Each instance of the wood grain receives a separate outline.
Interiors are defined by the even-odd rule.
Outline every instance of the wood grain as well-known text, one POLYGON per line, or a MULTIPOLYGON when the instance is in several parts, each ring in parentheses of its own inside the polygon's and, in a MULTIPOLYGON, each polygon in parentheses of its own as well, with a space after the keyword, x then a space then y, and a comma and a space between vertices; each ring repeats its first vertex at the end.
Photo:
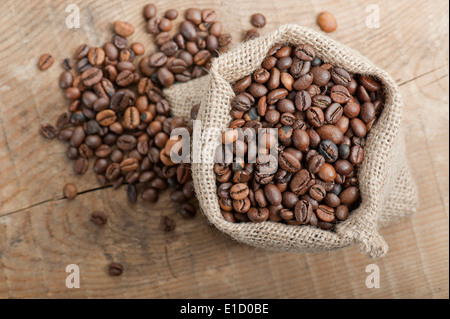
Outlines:
POLYGON ((261 31, 264 35, 283 23, 296 23, 318 29, 315 19, 318 12, 325 10, 335 13, 339 23, 338 31, 330 36, 360 51, 390 73, 399 83, 406 102, 405 123, 410 164, 420 192, 419 213, 411 219, 401 220, 381 231, 391 248, 387 257, 374 261, 368 260, 353 247, 329 253, 299 255, 267 252, 238 244, 207 224, 203 216, 183 221, 166 194, 154 205, 146 203, 128 204, 123 190, 101 189, 92 174, 77 178, 72 172, 72 163, 65 159, 65 147, 61 142, 45 140, 37 133, 41 124, 54 121, 67 106, 57 85, 62 59, 71 56, 80 43, 99 45, 111 38, 112 22, 119 19, 133 22, 137 29, 131 40, 143 42, 150 53, 152 38, 146 33, 142 10, 147 1, 8 1, 0 4, 0 132, 0 298, 103 298, 342 298, 449 298, 449 272, 448 262, 449 162, 449 94, 448 31, 449 10, 447 1, 375 1, 380 8, 381 26, 378 30, 365 27, 366 7, 374 1, 302 1, 237 1, 178 0, 158 1, 159 14, 170 8, 211 7, 217 11, 226 31, 232 33, 235 44, 242 39, 244 31, 250 28, 249 18, 256 10, 266 15, 268 23, 261 31), (81 29, 65 28, 65 7, 72 2, 78 4, 81 11, 81 29), (65 265, 77 263, 81 270, 81 289, 65 288, 65 265), (381 270, 381 289, 368 289, 365 285, 365 266, 375 262, 381 270), (173 215, 177 222, 176 232, 169 234, 162 233, 157 229, 161 214, 173 215), (103 209, 110 216, 107 227, 99 228, 88 221, 92 209, 103 209), (70 202, 62 198, 62 186, 69 181, 75 182, 80 190, 86 192, 70 202), (44 72, 38 71, 36 66, 39 56, 47 51, 56 57, 55 66, 44 72), (107 275, 107 265, 113 261, 121 262, 125 267, 124 275, 115 279, 107 275))

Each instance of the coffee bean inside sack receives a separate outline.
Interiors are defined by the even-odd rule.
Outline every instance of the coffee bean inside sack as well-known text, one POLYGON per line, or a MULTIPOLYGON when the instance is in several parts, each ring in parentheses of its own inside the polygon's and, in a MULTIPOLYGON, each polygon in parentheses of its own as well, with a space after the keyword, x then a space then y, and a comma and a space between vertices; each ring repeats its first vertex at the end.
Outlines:
POLYGON ((216 163, 214 167, 217 183, 217 193, 223 217, 230 222, 260 222, 269 221, 285 223, 291 225, 307 225, 333 231, 335 224, 346 220, 351 213, 361 202, 358 178, 358 166, 363 162, 366 138, 383 109, 384 99, 382 87, 377 79, 361 74, 355 74, 321 60, 312 47, 306 44, 295 46, 284 44, 276 44, 270 50, 259 68, 250 75, 236 82, 232 87, 236 95, 232 101, 231 122, 228 129, 223 133, 222 142, 216 153, 216 163))

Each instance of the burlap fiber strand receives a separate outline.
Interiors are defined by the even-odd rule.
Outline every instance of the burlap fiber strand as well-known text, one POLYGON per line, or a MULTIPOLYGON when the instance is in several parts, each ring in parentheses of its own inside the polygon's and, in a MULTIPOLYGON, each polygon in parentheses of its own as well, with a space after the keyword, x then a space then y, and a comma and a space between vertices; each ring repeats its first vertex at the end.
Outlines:
POLYGON ((192 148, 195 163, 191 164, 195 190, 201 209, 211 223, 237 241, 257 247, 280 251, 311 252, 333 250, 358 243, 360 251, 373 258, 381 257, 387 253, 388 245, 379 233, 379 228, 392 221, 415 213, 417 205, 416 188, 407 165, 404 141, 400 128, 404 104, 397 85, 389 75, 359 53, 324 35, 305 27, 294 25, 284 25, 266 36, 243 43, 214 60, 208 76, 183 84, 175 85, 164 92, 171 105, 173 115, 185 117, 190 123, 190 111, 193 105, 200 103, 200 108, 197 119, 201 121, 201 125, 194 125, 192 148), (358 171, 362 201, 360 207, 354 211, 346 221, 337 225, 335 233, 308 226, 294 226, 268 221, 261 223, 231 223, 226 221, 221 214, 216 191, 216 179, 213 171, 215 150, 220 140, 222 130, 228 127, 230 120, 231 101, 235 95, 231 84, 255 71, 264 59, 269 49, 276 43, 289 43, 293 45, 308 44, 315 48, 317 56, 326 62, 343 68, 350 72, 366 75, 372 75, 382 82, 385 92, 385 106, 382 114, 368 136, 365 149, 365 158, 358 171))

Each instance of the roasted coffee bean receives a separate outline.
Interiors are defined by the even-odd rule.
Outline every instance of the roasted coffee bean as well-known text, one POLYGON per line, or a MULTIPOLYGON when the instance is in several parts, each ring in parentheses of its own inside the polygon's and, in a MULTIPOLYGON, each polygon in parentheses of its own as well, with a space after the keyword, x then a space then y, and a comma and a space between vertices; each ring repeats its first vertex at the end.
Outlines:
POLYGON ((325 121, 330 124, 335 124, 339 121, 343 114, 343 107, 338 103, 333 103, 327 108, 324 115, 325 115, 325 121))
POLYGON ((117 140, 117 145, 119 149, 125 151, 129 151, 135 148, 137 144, 137 141, 135 137, 131 135, 125 134, 126 135, 121 135, 117 140))
POLYGON ((249 191, 248 186, 242 183, 238 184, 235 184, 230 190, 230 195, 233 199, 237 200, 246 198, 249 194, 249 191))
POLYGON ((318 219, 324 222, 330 223, 334 221, 335 220, 334 209, 325 205, 319 205, 318 209, 315 212, 318 219))
POLYGON ((50 68, 53 64, 54 62, 54 58, 49 54, 44 54, 39 58, 38 65, 39 69, 42 70, 46 70, 50 68))
POLYGON ((318 107, 311 107, 306 111, 306 115, 309 123, 314 127, 318 128, 324 125, 325 119, 323 111, 318 107))
POLYGON ((294 194, 299 195, 303 195, 307 193, 311 185, 310 186, 311 177, 309 173, 306 169, 302 169, 302 170, 295 174, 290 183, 290 188, 294 194))
POLYGON ((351 96, 347 88, 341 85, 336 85, 332 87, 330 92, 330 96, 334 102, 338 103, 343 104, 349 101, 351 96))
POLYGON ((313 82, 314 84, 319 86, 322 87, 327 85, 331 78, 331 73, 325 69, 321 67, 314 67, 310 69, 313 76, 313 82))
POLYGON ((40 133, 46 138, 48 139, 52 139, 56 137, 57 133, 56 129, 50 124, 46 123, 48 124, 43 124, 40 129, 40 133))
POLYGON ((116 113, 112 110, 104 110, 98 113, 97 112, 96 120, 100 125, 105 126, 109 126, 114 123, 117 119, 116 113))
POLYGON ((297 158, 293 155, 287 152, 281 152, 279 156, 279 163, 280 167, 287 171, 287 172, 294 173, 300 170, 301 166, 301 164, 297 158))
POLYGON ((318 15, 317 22, 318 24, 322 30, 328 33, 330 33, 334 32, 337 28, 337 21, 335 17, 331 13, 327 12, 322 12, 318 15))
POLYGON ((300 224, 305 225, 309 223, 310 222, 313 211, 311 203, 305 200, 300 200, 295 206, 295 218, 300 224))
POLYGON ((341 202, 340 201, 340 197, 339 199, 338 195, 331 193, 327 193, 327 194, 324 200, 325 205, 326 205, 332 208, 335 208, 339 206, 341 202))
POLYGON ((304 61, 313 61, 313 60, 315 57, 315 53, 314 49, 310 46, 306 44, 302 44, 295 48, 294 53, 297 58, 304 61))
POLYGON ((78 193, 76 185, 72 183, 68 183, 64 186, 63 191, 63 193, 66 198, 70 199, 74 199, 77 195, 78 193))
POLYGON ((322 155, 327 163, 334 163, 338 158, 339 154, 338 147, 332 141, 328 140, 322 140, 320 144, 318 150, 319 154, 322 155))
POLYGON ((307 91, 300 91, 296 94, 295 99, 295 104, 296 108, 300 111, 306 111, 311 107, 312 101, 311 97, 307 91))
POLYGON ((333 182, 336 177, 336 172, 334 168, 331 164, 327 163, 325 163, 319 171, 318 174, 319 178, 326 182, 333 182))
POLYGON ((253 222, 256 223, 260 223, 266 221, 269 217, 269 209, 265 208, 259 208, 261 209, 255 208, 250 208, 247 214, 248 218, 253 222))
POLYGON ((350 154, 348 158, 351 163, 355 165, 357 165, 361 164, 364 158, 364 150, 361 146, 355 145, 357 146, 353 146, 350 150, 350 154))
POLYGON ((103 77, 103 73, 101 69, 94 67, 93 67, 81 73, 81 80, 83 84, 87 87, 91 87, 100 82, 103 77))
POLYGON ((355 186, 351 186, 342 191, 339 197, 343 205, 350 205, 357 201, 359 197, 360 193, 359 188, 355 186))
POLYGON ((91 222, 97 225, 101 226, 107 224, 108 219, 106 215, 103 211, 94 211, 91 216, 91 222))
POLYGON ((337 173, 346 176, 353 172, 354 168, 354 167, 349 161, 345 160, 337 160, 334 166, 337 173))
POLYGON ((315 200, 319 202, 321 201, 325 198, 326 194, 326 190, 320 185, 313 185, 309 190, 309 195, 315 200))
POLYGON ((74 164, 74 172, 81 175, 85 174, 88 168, 89 164, 87 159, 81 157, 77 159, 74 164))
POLYGON ((349 211, 347 206, 341 205, 335 209, 335 216, 339 221, 343 221, 347 220, 347 219, 349 215, 349 211))
POLYGON ((261 28, 265 26, 266 24, 266 20, 265 16, 259 13, 257 13, 252 15, 250 21, 253 26, 257 28, 261 28))

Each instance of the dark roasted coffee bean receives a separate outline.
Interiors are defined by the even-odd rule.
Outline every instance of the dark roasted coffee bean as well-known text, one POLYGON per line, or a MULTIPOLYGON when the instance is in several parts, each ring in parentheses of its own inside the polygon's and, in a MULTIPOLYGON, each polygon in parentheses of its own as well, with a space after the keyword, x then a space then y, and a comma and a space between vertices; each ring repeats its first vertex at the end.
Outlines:
POLYGON ((336 67, 331 70, 332 81, 337 85, 341 85, 347 87, 350 83, 352 79, 349 73, 345 70, 341 68, 337 67, 336 67))
POLYGON ((306 194, 309 189, 310 185, 309 185, 311 178, 309 173, 306 169, 302 169, 293 177, 290 183, 290 187, 293 193, 297 195, 302 195, 306 194))
POLYGON ((343 205, 339 205, 335 210, 335 216, 339 221, 343 221, 347 220, 349 213, 348 207, 343 205))
POLYGON ((300 200, 295 206, 295 218, 299 223, 304 225, 309 223, 310 220, 313 213, 313 211, 311 203, 305 200, 300 200))
POLYGON ((259 13, 257 13, 252 15, 250 21, 253 26, 257 28, 261 28, 265 26, 266 24, 266 20, 265 16, 259 13))
POLYGON ((55 128, 50 124, 43 124, 41 127, 40 132, 44 137, 48 139, 52 139, 56 137, 57 132, 55 128))
POLYGON ((107 224, 108 219, 106 215, 103 211, 94 211, 91 216, 91 222, 93 222, 95 224, 100 226, 103 225, 107 224))
POLYGON ((230 190, 230 195, 233 199, 237 200, 246 198, 248 196, 249 192, 248 186, 242 183, 238 184, 235 184, 230 190))
POLYGON ((77 159, 74 164, 74 172, 81 175, 85 174, 88 168, 89 164, 87 159, 81 157, 77 159))
POLYGON ((309 190, 309 195, 314 199, 319 202, 323 200, 324 199, 326 195, 326 191, 322 186, 318 185, 313 185, 309 190))
POLYGON ((311 174, 317 174, 322 168, 325 163, 325 159, 323 156, 319 155, 314 155, 308 162, 308 169, 311 174))
POLYGON ((261 209, 255 208, 250 208, 250 209, 247 214, 248 218, 253 222, 256 223, 260 223, 266 221, 269 217, 269 209, 265 208, 259 208, 261 209))
POLYGON ((331 124, 335 124, 339 121, 343 114, 343 107, 338 103, 333 103, 327 108, 324 115, 325 115, 325 119, 327 123, 331 124))
POLYGON ((300 91, 296 94, 295 99, 295 104, 296 108, 300 111, 306 111, 311 107, 312 101, 310 96, 308 92, 306 91, 300 91))
POLYGON ((331 78, 331 76, 330 72, 321 67, 313 67, 311 70, 312 75, 313 73, 313 83, 321 87, 327 85, 331 78))
POLYGON ((355 186, 351 186, 342 191, 339 197, 341 201, 342 204, 346 205, 350 205, 357 201, 359 197, 360 193, 359 189, 355 186))
POLYGON ((335 180, 336 176, 336 172, 334 168, 331 164, 327 163, 325 163, 322 167, 318 173, 319 178, 326 182, 332 182, 335 180))
POLYGON ((332 141, 328 140, 322 140, 320 144, 318 150, 319 154, 322 155, 327 163, 334 163, 338 158, 339 154, 338 147, 332 141))
POLYGON ((302 44, 295 48, 294 53, 297 58, 304 61, 313 61, 313 60, 315 57, 315 53, 314 49, 310 46, 306 44, 302 44))
POLYGON ((124 151, 129 151, 135 148, 137 144, 137 141, 135 137, 131 135, 121 135, 117 140, 117 145, 119 148, 120 149, 124 151))
POLYGON ((353 146, 350 150, 349 160, 352 164, 356 165, 361 164, 364 158, 364 150, 361 146, 355 145, 357 146, 353 146))
POLYGON ((309 123, 314 127, 318 128, 324 125, 325 119, 323 111, 318 107, 311 107, 306 111, 306 115, 309 123))

